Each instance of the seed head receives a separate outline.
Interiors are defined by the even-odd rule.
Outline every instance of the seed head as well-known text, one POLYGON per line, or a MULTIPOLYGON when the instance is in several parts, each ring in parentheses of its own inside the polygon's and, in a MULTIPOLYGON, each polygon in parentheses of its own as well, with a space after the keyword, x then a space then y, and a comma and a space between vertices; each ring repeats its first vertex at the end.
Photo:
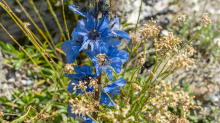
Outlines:
POLYGON ((137 84, 136 83, 132 83, 134 89, 138 91, 141 91, 142 89, 142 87, 141 87, 137 84))
POLYGON ((203 16, 203 18, 199 21, 202 22, 203 22, 204 27, 207 27, 208 24, 211 24, 211 22, 210 18, 209 18, 207 13, 206 12, 203 16))
POLYGON ((66 64, 64 68, 64 72, 68 73, 66 74, 71 74, 74 70, 75 64, 73 63, 71 64, 66 64))

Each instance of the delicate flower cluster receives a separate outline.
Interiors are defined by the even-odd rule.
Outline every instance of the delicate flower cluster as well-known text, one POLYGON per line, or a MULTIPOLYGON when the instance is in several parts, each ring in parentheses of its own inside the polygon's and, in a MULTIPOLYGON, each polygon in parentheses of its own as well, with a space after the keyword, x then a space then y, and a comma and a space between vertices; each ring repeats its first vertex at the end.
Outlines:
POLYGON ((0 116, 4 116, 4 112, 0 112, 0 116))
POLYGON ((207 13, 206 12, 203 16, 203 18, 199 21, 203 22, 204 27, 207 27, 208 24, 211 24, 211 22, 210 18, 209 18, 207 13))
POLYGON ((126 117, 128 113, 128 112, 130 109, 130 105, 126 105, 126 107, 125 107, 120 110, 120 108, 117 104, 115 107, 116 111, 112 110, 108 111, 106 114, 106 118, 110 120, 108 121, 113 121, 115 123, 122 123, 120 122, 124 123, 128 123, 130 121, 135 121, 134 116, 130 116, 130 117, 126 118, 126 117), (127 119, 125 119, 122 121, 121 122, 119 118, 121 117, 125 118, 127 119))
POLYGON ((136 48, 137 44, 141 43, 140 39, 138 38, 136 34, 133 33, 133 34, 131 32, 130 30, 129 34, 131 35, 132 34, 132 39, 131 37, 132 43, 136 48))
POLYGON ((160 51, 160 50, 164 53, 165 53, 169 50, 171 50, 175 52, 178 52, 178 47, 182 42, 183 41, 178 38, 176 38, 174 37, 172 32, 170 32, 168 33, 169 37, 164 37, 160 38, 160 41, 155 40, 157 39, 154 40, 156 47, 157 45, 157 50, 160 51))
POLYGON ((189 57, 192 56, 195 52, 196 54, 196 52, 192 46, 186 46, 178 55, 173 58, 174 59, 169 60, 167 65, 170 66, 177 67, 175 68, 184 67, 187 71, 188 69, 188 68, 192 67, 190 66, 196 67, 195 64, 194 60, 191 58, 189 57))
POLYGON ((145 106, 146 108, 141 111, 144 113, 146 113, 146 117, 149 122, 153 122, 152 121, 160 123, 173 123, 173 122, 177 123, 181 123, 190 122, 185 119, 190 108, 195 108, 193 100, 193 97, 189 97, 188 93, 185 92, 179 89, 179 87, 176 87, 176 90, 172 89, 177 85, 175 83, 172 87, 171 82, 168 82, 167 84, 163 81, 161 81, 161 84, 155 86, 155 89, 151 96, 147 105, 145 106), (179 108, 177 107, 181 107, 183 111, 183 113, 179 116, 171 113, 168 109, 169 108, 179 108), (152 111, 146 111, 147 107, 148 108, 152 109, 152 111))
POLYGON ((99 105, 99 104, 100 103, 95 100, 89 102, 88 99, 87 101, 83 95, 81 99, 79 99, 77 98, 69 100, 70 104, 68 107, 68 113, 71 114, 78 114, 80 116, 84 116, 82 117, 86 118, 86 115, 90 115, 91 116, 95 109, 95 107, 99 105))
POLYGON ((138 91, 142 91, 142 87, 141 87, 137 84, 136 83, 132 83, 133 88, 138 91))
POLYGON ((126 51, 118 50, 118 45, 120 45, 121 41, 115 37, 119 36, 127 40, 130 40, 129 34, 121 30, 117 30, 119 27, 119 20, 117 16, 110 19, 108 9, 108 3, 104 0, 99 0, 96 7, 91 6, 90 2, 87 3, 85 7, 81 8, 74 5, 70 5, 69 7, 73 12, 87 18, 79 20, 76 27, 73 31, 71 35, 72 39, 64 42, 61 46, 66 55, 67 60, 67 64, 64 69, 66 76, 72 79, 67 89, 70 94, 76 92, 76 95, 82 94, 80 100, 79 98, 71 99, 69 105, 67 109, 70 116, 74 118, 80 117, 87 123, 94 122, 91 117, 94 115, 96 107, 103 104, 107 106, 112 106, 116 105, 113 100, 113 95, 118 95, 121 87, 125 86, 126 82, 122 77, 111 84, 110 84, 101 89, 101 84, 105 85, 105 83, 101 83, 101 79, 100 81, 102 71, 105 71, 108 77, 111 82, 113 79, 112 69, 117 73, 120 73, 124 63, 127 61, 129 55, 126 51), (74 64, 77 56, 80 52, 84 52, 87 56, 91 58, 96 74, 92 74, 92 67, 87 65, 79 67, 74 64), (100 101, 98 98, 100 97, 96 95, 101 95, 100 101), (75 74, 71 74, 74 69, 75 74), (101 17, 97 16, 102 13, 101 17))
POLYGON ((181 15, 178 19, 179 22, 184 22, 185 20, 186 15, 181 15))
POLYGON ((68 73, 66 74, 71 74, 74 70, 75 64, 73 63, 71 64, 66 64, 64 68, 64 72, 68 73))
POLYGON ((144 24, 144 26, 145 28, 139 31, 141 32, 143 37, 146 38, 148 38, 152 36, 158 36, 160 32, 160 30, 163 28, 160 26, 157 27, 157 26, 155 19, 154 21, 152 17, 151 20, 149 20, 150 25, 144 24))

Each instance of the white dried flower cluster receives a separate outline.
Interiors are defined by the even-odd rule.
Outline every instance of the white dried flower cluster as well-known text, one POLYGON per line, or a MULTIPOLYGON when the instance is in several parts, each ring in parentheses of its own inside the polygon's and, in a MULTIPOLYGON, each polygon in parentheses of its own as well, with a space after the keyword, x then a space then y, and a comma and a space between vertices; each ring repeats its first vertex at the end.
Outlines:
POLYGON ((150 21, 149 19, 149 24, 151 25, 146 24, 142 25, 146 28, 140 30, 139 32, 143 33, 141 35, 146 38, 148 38, 152 36, 158 36, 160 32, 160 30, 163 28, 160 26, 157 27, 157 24, 155 20, 154 21, 152 17, 150 21))
POLYGON ((160 38, 160 41, 158 41, 155 39, 154 41, 158 51, 163 51, 161 52, 165 53, 169 50, 171 50, 175 52, 178 52, 178 47, 182 42, 183 41, 178 38, 176 38, 173 36, 173 32, 170 32, 168 33, 169 37, 164 37, 160 38))
POLYGON ((97 80, 96 80, 89 76, 84 76, 83 81, 81 80, 79 80, 79 84, 73 83, 71 84, 74 85, 75 85, 73 89, 74 91, 78 91, 76 90, 81 89, 82 93, 83 92, 87 89, 88 86, 89 88, 93 87, 95 91, 96 89, 97 91, 98 87, 97 80))
POLYGON ((128 103, 128 105, 120 110, 120 108, 117 104, 115 107, 116 110, 115 111, 113 110, 108 111, 106 114, 106 118, 110 120, 108 121, 113 121, 115 123, 122 123, 120 122, 125 123, 129 123, 129 121, 135 121, 135 120, 134 116, 129 116, 131 117, 127 118, 126 117, 130 109, 130 105, 128 103), (119 118, 122 118, 120 117, 124 118, 122 122, 119 118))
POLYGON ((194 59, 190 58, 195 52, 196 54, 196 52, 192 46, 186 46, 178 55, 173 58, 174 59, 169 60, 167 65, 170 66, 172 66, 178 68, 182 67, 186 69, 187 70, 191 67, 193 66, 195 69, 196 65, 195 67, 195 63, 194 59))
POLYGON ((0 116, 4 116, 4 112, 0 112, 0 116))
POLYGON ((133 33, 132 34, 130 30, 129 34, 132 35, 131 39, 132 41, 132 43, 136 48, 137 44, 141 43, 141 42, 137 35, 133 33))
POLYGON ((71 64, 66 64, 64 68, 64 72, 68 74, 71 74, 74 70, 75 64, 73 63, 71 64))
POLYGON ((186 15, 181 15, 177 20, 180 22, 184 22, 186 17, 186 15))
POLYGON ((149 100, 149 103, 145 106, 146 108, 141 112, 146 113, 146 117, 149 122, 153 122, 152 121, 159 123, 174 123, 175 120, 175 123, 185 123, 189 122, 185 119, 190 108, 195 108, 193 100, 193 97, 189 97, 188 93, 178 89, 174 90, 172 89, 178 84, 171 85, 171 82, 168 82, 167 84, 163 81, 161 81, 161 84, 155 86, 155 90, 152 94, 149 100), (183 114, 180 116, 173 114, 167 109, 170 108, 180 108, 180 106, 183 110, 183 114), (149 108, 153 111, 146 111, 147 108, 149 108))
POLYGON ((89 102, 88 99, 87 101, 83 95, 82 98, 79 100, 78 98, 72 99, 69 100, 71 108, 71 113, 73 113, 77 115, 83 115, 81 116, 89 115, 93 115, 91 114, 95 111, 95 107, 99 105, 99 102, 95 100, 89 102))
POLYGON ((207 27, 208 24, 211 24, 211 22, 210 18, 209 18, 207 13, 206 12, 203 16, 203 18, 199 21, 203 22, 204 27, 207 27))
POLYGON ((142 87, 141 87, 137 84, 136 83, 132 83, 133 88, 138 91, 142 91, 142 87))
POLYGON ((145 56, 144 58, 145 55, 142 56, 144 57, 141 57, 138 61, 140 67, 141 65, 141 68, 144 64, 146 60, 145 56))

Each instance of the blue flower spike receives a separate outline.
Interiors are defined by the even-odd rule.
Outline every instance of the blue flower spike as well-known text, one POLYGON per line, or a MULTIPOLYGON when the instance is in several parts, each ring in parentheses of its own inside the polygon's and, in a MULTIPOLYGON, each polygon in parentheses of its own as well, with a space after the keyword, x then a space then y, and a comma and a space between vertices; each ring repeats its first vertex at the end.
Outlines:
POLYGON ((119 95, 120 88, 118 87, 124 87, 126 83, 126 82, 127 81, 122 78, 119 79, 114 82, 115 83, 110 84, 103 88, 104 91, 102 91, 101 96, 100 104, 104 104, 103 103, 107 106, 112 106, 116 105, 113 101, 113 96, 115 95, 119 95))
POLYGON ((74 93, 72 92, 76 91, 76 95, 80 94, 80 93, 84 94, 86 90, 86 92, 91 92, 93 91, 93 87, 89 87, 90 82, 94 80, 94 78, 98 75, 94 74, 91 74, 92 70, 93 69, 89 66, 83 66, 79 67, 75 66, 74 70, 76 74, 71 74, 67 75, 66 73, 66 77, 68 77, 72 79, 72 81, 70 82, 68 87, 67 90, 69 93, 74 93), (78 87, 78 85, 83 83, 84 82, 88 82, 85 85, 86 87, 84 91, 83 89, 78 87))
POLYGON ((124 63, 127 61, 129 55, 126 51, 120 50, 116 47, 104 45, 102 45, 99 49, 93 52, 90 50, 88 50, 84 51, 86 55, 90 57, 92 60, 94 64, 94 68, 96 69, 96 73, 98 77, 101 73, 103 68, 103 70, 106 72, 111 82, 113 79, 112 70, 109 68, 113 68, 114 69, 116 73, 120 73, 124 63))

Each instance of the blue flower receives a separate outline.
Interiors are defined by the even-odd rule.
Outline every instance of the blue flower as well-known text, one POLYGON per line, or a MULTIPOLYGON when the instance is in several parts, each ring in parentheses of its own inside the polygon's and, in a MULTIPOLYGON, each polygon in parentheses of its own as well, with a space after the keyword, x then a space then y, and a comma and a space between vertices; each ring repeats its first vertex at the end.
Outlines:
POLYGON ((117 39, 111 39, 111 38, 113 35, 109 27, 109 22, 108 15, 104 16, 97 24, 97 19, 95 18, 90 14, 88 14, 87 19, 88 20, 83 19, 79 20, 77 24, 77 26, 72 33, 72 35, 83 36, 83 41, 81 45, 80 51, 84 49, 88 49, 88 45, 92 46, 91 47, 91 50, 98 49, 99 46, 103 43, 107 43, 112 41, 113 40, 114 40, 114 43, 109 45, 118 45, 122 42, 121 41, 117 39))
POLYGON ((83 40, 78 38, 74 35, 72 35, 73 38, 73 36, 75 37, 71 40, 70 40, 63 42, 61 46, 62 50, 66 53, 67 63, 69 64, 74 63, 76 58, 80 51, 81 45, 80 47, 81 41, 79 40, 83 40))
MULTIPOLYGON (((81 119, 84 120, 85 123, 96 123, 96 122, 92 120, 92 119, 87 116, 82 116, 82 114, 78 115, 79 118, 79 116, 83 118, 81 119)), ((74 118, 75 118, 78 116, 76 114, 71 112, 71 108, 73 107, 69 106, 72 104, 68 105, 67 111, 68 115, 69 115, 74 118)))
POLYGON ((115 37, 119 36, 129 41, 130 39, 130 38, 127 32, 120 30, 115 30, 119 28, 119 23, 120 25, 118 17, 116 15, 114 18, 113 17, 109 23, 109 25, 113 34, 115 37))
POLYGON ((115 83, 110 84, 103 88, 104 91, 102 91, 101 96, 100 104, 104 104, 103 103, 107 106, 113 106, 115 105, 114 101, 112 104, 111 99, 113 102, 113 96, 115 95, 119 95, 120 88, 118 87, 124 87, 126 83, 126 80, 122 79, 124 78, 119 78, 119 79, 114 82, 115 83), (108 94, 108 95, 106 94, 107 92, 108 94), (110 98, 108 96, 109 94, 110 98))
POLYGON ((116 73, 120 73, 124 63, 127 61, 129 55, 126 51, 120 50, 116 47, 104 45, 103 45, 99 47, 99 49, 92 52, 93 51, 89 50, 84 51, 87 56, 89 56, 92 60, 94 64, 94 67, 96 70, 97 77, 102 72, 102 68, 105 71, 111 81, 113 80, 112 70, 109 68, 113 68, 114 69, 116 73))
POLYGON ((90 13, 94 13, 94 8, 92 7, 91 9, 90 5, 84 6, 86 7, 81 8, 72 4, 68 6, 70 10, 71 10, 77 14, 78 14, 84 17, 88 17, 86 16, 90 13))
POLYGON ((86 92, 88 92, 93 91, 93 87, 89 88, 88 86, 90 81, 96 77, 98 75, 94 74, 91 74, 92 70, 92 68, 90 66, 86 65, 87 66, 83 66, 79 67, 75 66, 74 70, 76 74, 71 74, 67 75, 66 73, 66 77, 68 77, 72 79, 73 79, 69 84, 67 90, 69 93, 73 93, 74 92, 74 88, 76 88, 76 95, 78 95, 80 93, 84 94, 86 90, 86 92), (86 87, 85 91, 83 91, 79 88, 78 88, 77 84, 78 86, 80 81, 83 82, 85 82, 86 80, 87 84, 86 83, 87 89, 86 87))

